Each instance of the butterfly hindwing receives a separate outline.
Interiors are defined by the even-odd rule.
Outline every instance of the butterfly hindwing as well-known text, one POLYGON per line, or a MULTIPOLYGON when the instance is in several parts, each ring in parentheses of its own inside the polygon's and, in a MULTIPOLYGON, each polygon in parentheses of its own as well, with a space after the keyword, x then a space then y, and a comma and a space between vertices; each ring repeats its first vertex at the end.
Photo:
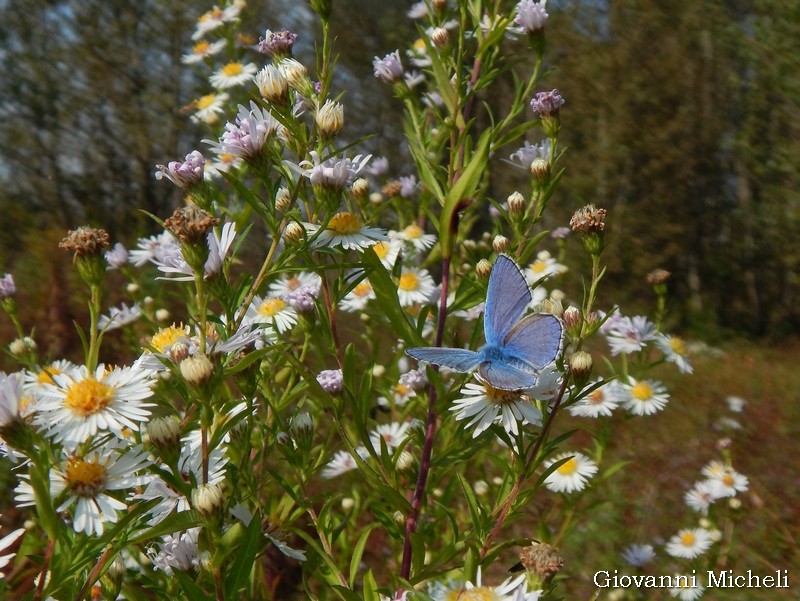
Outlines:
POLYGON ((462 349, 431 347, 418 347, 406 349, 406 353, 417 360, 427 362, 431 364, 447 367, 456 371, 465 373, 472 371, 477 368, 480 362, 480 355, 473 351, 462 349))
POLYGON ((532 296, 526 280, 520 269, 514 261, 505 254, 501 254, 496 260, 489 279, 484 321, 486 344, 493 346, 500 346, 507 337, 531 301, 532 296))
POLYGON ((479 372, 482 378, 495 388, 506 390, 522 390, 530 388, 536 384, 537 380, 537 376, 512 366, 500 360, 482 362, 479 368, 479 372))
POLYGON ((533 314, 527 316, 515 324, 504 340, 501 346, 503 353, 511 357, 521 360, 530 365, 533 370, 537 372, 557 358, 562 348, 563 336, 563 324, 558 318, 549 314, 533 314))

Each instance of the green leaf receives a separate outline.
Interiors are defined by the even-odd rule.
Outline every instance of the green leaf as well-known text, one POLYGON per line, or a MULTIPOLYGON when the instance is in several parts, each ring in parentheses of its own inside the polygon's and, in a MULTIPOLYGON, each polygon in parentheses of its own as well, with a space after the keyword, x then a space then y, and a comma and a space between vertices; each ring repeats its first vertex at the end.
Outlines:
POLYGON ((131 544, 143 543, 159 537, 177 532, 184 531, 199 525, 199 521, 197 516, 194 511, 189 510, 169 515, 169 516, 151 528, 130 539, 131 544))
POLYGON ((248 578, 253 568, 256 556, 261 546, 262 541, 261 530, 261 517, 255 513, 246 531, 241 544, 236 550, 236 558, 227 571, 224 588, 227 598, 233 599, 238 592, 246 586, 248 578))
POLYGON ((482 530, 482 516, 478 501, 471 486, 466 480, 462 474, 458 474, 457 477, 463 491, 471 517, 471 519, 476 537, 482 530))
POLYGON ((352 556, 350 564, 349 579, 348 581, 351 587, 354 587, 360 566, 361 561, 369 536, 374 528, 378 527, 378 523, 373 523, 364 529, 352 551, 352 556))
POLYGON ((173 578, 175 578, 189 601, 211 601, 212 597, 206 594, 203 590, 188 573, 178 570, 173 570, 173 578))

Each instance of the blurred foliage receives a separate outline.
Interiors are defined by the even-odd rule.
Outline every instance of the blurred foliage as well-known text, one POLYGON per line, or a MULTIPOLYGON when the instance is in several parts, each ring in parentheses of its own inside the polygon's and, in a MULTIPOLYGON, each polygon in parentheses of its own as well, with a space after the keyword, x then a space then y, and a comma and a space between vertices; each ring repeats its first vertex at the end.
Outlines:
MULTIPOLYGON (((569 149, 570 168, 564 181, 558 225, 565 224, 575 207, 590 201, 607 208, 615 245, 607 253, 615 293, 635 306, 646 287, 644 276, 657 266, 672 271, 673 327, 691 328, 698 335, 714 338, 730 333, 777 337, 800 331, 800 268, 798 191, 800 78, 795 58, 800 52, 800 5, 772 0, 732 1, 648 0, 610 1, 566 0, 549 4, 548 54, 558 66, 545 80, 564 94, 562 137, 569 149)), ((85 223, 101 225, 125 245, 156 228, 138 209, 165 216, 178 199, 175 188, 155 182, 154 165, 183 157, 202 136, 180 109, 206 91, 208 83, 181 64, 196 17, 213 3, 187 0, 0 0, 4 18, 0 24, 0 204, 5 226, 0 233, 0 270, 13 272, 22 290, 46 313, 47 295, 33 295, 34 288, 62 289, 54 279, 64 266, 51 237, 38 234, 49 227, 61 231, 85 223)), ((405 45, 417 35, 404 3, 357 2, 335 3, 332 19, 340 50, 337 89, 345 92, 350 135, 379 131, 363 147, 390 160, 395 176, 410 170, 411 161, 402 141, 402 124, 389 119, 392 92, 372 76, 372 59, 405 45)), ((256 40, 266 26, 303 32, 295 50, 305 60, 314 54, 313 20, 306 4, 250 1, 244 27, 256 40)), ((493 196, 505 198, 526 175, 511 169, 491 182, 493 196)), ((496 89, 484 101, 493 105, 510 102, 511 90, 496 89)))

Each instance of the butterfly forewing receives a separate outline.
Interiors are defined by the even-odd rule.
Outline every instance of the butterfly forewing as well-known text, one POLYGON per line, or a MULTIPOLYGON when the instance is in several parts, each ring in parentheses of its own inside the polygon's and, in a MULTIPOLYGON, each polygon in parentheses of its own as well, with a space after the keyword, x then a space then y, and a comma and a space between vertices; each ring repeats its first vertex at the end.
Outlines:
POLYGON ((500 346, 509 335, 514 325, 521 316, 532 299, 530 290, 524 276, 515 262, 506 255, 500 255, 497 259, 492 270, 489 280, 484 320, 486 343, 493 346, 500 346))
POLYGON ((407 348, 406 353, 418 360, 427 362, 434 365, 444 366, 459 372, 470 372, 477 368, 480 362, 480 357, 478 353, 464 349, 429 347, 407 348))
POLYGON ((563 335, 563 324, 558 318, 549 314, 533 314, 527 316, 516 323, 506 337, 501 345, 504 354, 514 358, 519 359, 530 365, 533 370, 537 372, 556 359, 562 349, 563 335))

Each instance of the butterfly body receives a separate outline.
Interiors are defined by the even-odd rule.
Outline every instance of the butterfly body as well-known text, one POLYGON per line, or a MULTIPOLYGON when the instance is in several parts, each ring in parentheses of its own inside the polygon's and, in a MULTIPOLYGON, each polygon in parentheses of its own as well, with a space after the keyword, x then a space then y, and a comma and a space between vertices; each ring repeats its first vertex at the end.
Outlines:
POLYGON ((500 255, 495 263, 489 282, 484 319, 486 344, 477 351, 435 347, 410 348, 405 352, 418 360, 445 367, 461 372, 469 372, 477 370, 483 380, 493 387, 505 390, 523 390, 534 386, 542 369, 555 360, 561 351, 563 336, 563 325, 559 319, 550 314, 534 314, 522 316, 532 297, 525 278, 514 261, 506 255, 500 255))

